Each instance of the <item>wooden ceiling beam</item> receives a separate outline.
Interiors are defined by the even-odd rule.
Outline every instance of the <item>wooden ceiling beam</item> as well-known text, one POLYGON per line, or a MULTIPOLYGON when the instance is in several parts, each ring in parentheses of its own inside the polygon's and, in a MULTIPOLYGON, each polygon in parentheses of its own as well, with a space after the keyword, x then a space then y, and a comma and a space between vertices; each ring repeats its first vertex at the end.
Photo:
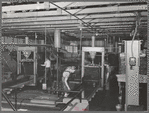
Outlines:
POLYGON ((8 6, 2 7, 2 12, 10 12, 17 11, 21 11, 32 10, 30 11, 35 10, 46 9, 51 8, 49 6, 51 5, 46 2, 43 3, 31 4, 24 5, 26 4, 22 5, 13 5, 15 6, 11 5, 13 6, 8 6))
MULTIPOLYGON (((134 11, 134 10, 138 11, 145 10, 147 11, 147 5, 134 5, 130 6, 122 6, 116 7, 116 6, 101 8, 103 7, 99 8, 87 8, 79 12, 80 9, 74 9, 66 10, 72 14, 74 14, 78 11, 77 15, 84 14, 100 13, 105 12, 103 13, 107 12, 111 12, 110 13, 114 12, 127 11, 134 11)), ((17 17, 21 18, 30 17, 47 16, 54 16, 59 15, 61 14, 58 14, 57 10, 53 10, 49 11, 45 11, 35 12, 19 13, 6 13, 8 14, 2 13, 2 18, 19 18, 17 17)), ((62 11, 61 15, 69 15, 67 12, 63 11, 62 11)))
MULTIPOLYGON (((53 16, 52 18, 50 17, 39 17, 25 18, 26 19, 22 18, 12 18, 14 19, 10 18, 6 18, 2 20, 2 23, 7 23, 12 22, 10 23, 15 22, 15 23, 22 22, 20 23, 25 22, 32 22, 36 21, 34 22, 41 21, 59 21, 76 20, 76 18, 72 16, 68 15, 66 17, 66 15, 64 16, 55 16, 57 17, 53 16)), ((106 19, 114 18, 118 18, 122 17, 125 18, 129 17, 127 18, 135 17, 135 14, 133 13, 124 13, 120 14, 93 14, 86 16, 86 14, 84 15, 77 15, 79 19, 80 18, 82 19, 83 17, 83 20, 90 19, 103 19, 101 20, 106 19)))
MULTIPOLYGON (((13 5, 2 7, 2 12, 12 11, 27 10, 34 10, 39 9, 43 9, 47 8, 45 6, 49 5, 50 7, 50 9, 56 9, 57 7, 55 5, 51 4, 48 2, 43 2, 45 3, 33 4, 15 5, 13 7, 13 5)), ((55 4, 63 8, 79 7, 85 6, 102 5, 116 4, 121 3, 129 3, 127 2, 56 2, 55 4)))
MULTIPOLYGON (((71 20, 73 21, 61 21, 47 22, 37 22, 23 23, 16 23, 2 24, 2 26, 29 26, 34 25, 32 26, 39 25, 63 25, 61 24, 65 25, 74 24, 79 24, 79 21, 75 20, 71 20)), ((131 23, 136 21, 134 20, 135 21, 130 20, 129 22, 129 20, 116 22, 118 21, 114 20, 116 21, 111 21, 109 20, 105 21, 101 22, 103 21, 97 22, 100 20, 95 20, 97 21, 92 22, 92 25, 97 24, 95 25, 100 25, 115 24, 123 24, 127 23, 130 24, 128 23, 133 24, 131 23)), ((84 21, 87 22, 88 22, 88 20, 84 21)))

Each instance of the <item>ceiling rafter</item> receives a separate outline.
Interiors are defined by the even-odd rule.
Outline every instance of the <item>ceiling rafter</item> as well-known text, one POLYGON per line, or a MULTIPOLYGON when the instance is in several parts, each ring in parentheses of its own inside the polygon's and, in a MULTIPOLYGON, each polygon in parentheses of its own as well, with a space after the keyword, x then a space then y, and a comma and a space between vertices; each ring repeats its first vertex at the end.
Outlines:
MULTIPOLYGON (((91 30, 93 30, 93 27, 90 25, 88 23, 84 22, 83 20, 76 16, 76 15, 73 15, 74 14, 60 7, 61 7, 55 4, 53 2, 50 1, 50 3, 61 9, 61 10, 63 10, 72 16, 73 16, 78 19, 79 21, 82 21, 80 22, 80 27, 82 26, 82 23, 84 26, 89 27, 91 30)), ((79 27, 79 26, 78 26, 79 27)), ((81 28, 80 28, 81 29, 81 28)), ((90 32, 90 31, 89 32, 90 32)))
MULTIPOLYGON (((50 4, 50 8, 48 11, 42 10, 41 11, 37 10, 33 12, 16 12, 12 13, 8 11, 5 14, 3 9, 2 20, 2 34, 10 33, 10 31, 12 35, 14 31, 15 33, 20 32, 43 32, 45 31, 45 27, 47 28, 49 32, 53 33, 55 28, 58 28, 62 30, 62 32, 73 33, 74 31, 75 35, 75 36, 79 36, 80 31, 79 27, 81 22, 85 22, 83 27, 82 25, 83 30, 82 35, 86 37, 90 37, 90 36, 95 34, 94 30, 98 31, 100 33, 106 33, 115 35, 111 33, 116 33, 123 36, 122 34, 126 34, 128 36, 129 34, 135 26, 136 17, 135 12, 140 12, 142 20, 141 19, 141 24, 140 29, 144 32, 146 31, 147 25, 147 3, 146 5, 144 1, 139 4, 139 2, 120 2, 122 3, 115 2, 111 1, 113 2, 55 2, 54 4, 50 4), (61 13, 57 13, 57 8, 58 7, 54 5, 55 4, 62 8, 62 15, 61 13)), ((34 6, 31 8, 36 8, 35 6, 41 6, 43 6, 40 8, 44 9, 44 2, 37 4, 28 4, 28 6, 34 6)), ((15 12, 15 10, 19 10, 22 8, 18 9, 14 6, 13 7, 17 9, 13 9, 15 12)), ((5 8, 9 9, 10 7, 9 6, 5 6, 5 8)), ((1 8, 4 9, 4 7, 1 8)), ((24 9, 23 6, 22 9, 24 9)))
MULTIPOLYGON (((2 17, 3 18, 9 18, 22 17, 26 17, 41 16, 45 16, 52 15, 50 16, 58 15, 56 10, 54 11, 49 11, 33 12, 22 13, 10 14, 12 13, 8 14, 4 14, 3 12, 2 17)), ((78 15, 83 14, 89 14, 96 13, 111 12, 109 13, 116 12, 117 10, 117 8, 113 7, 109 7, 111 8, 89 8, 85 9, 82 11, 78 13, 78 15)), ((147 11, 147 5, 135 5, 133 6, 123 6, 119 7, 119 11, 132 11, 137 10, 135 11, 140 11, 142 10, 147 11)), ((70 14, 73 14, 78 11, 80 10, 78 9, 69 9, 71 10, 64 11, 63 10, 61 15, 68 15, 68 11, 70 14)))
MULTIPOLYGON (((36 21, 48 21, 46 20, 51 21, 66 20, 71 20, 69 19, 73 20, 77 19, 75 17, 71 17, 67 15, 68 16, 65 16, 61 15, 63 16, 58 16, 54 17, 54 15, 51 19, 51 17, 37 17, 39 18, 35 17, 29 18, 25 18, 25 21, 24 18, 21 18, 17 17, 19 18, 15 18, 11 19, 13 18, 7 18, 9 19, 4 18, 2 21, 3 23, 12 22, 21 22, 36 21)), ((83 19, 86 20, 84 19, 89 19, 96 18, 101 19, 106 18, 104 19, 111 18, 118 18, 129 17, 133 17, 136 15, 133 13, 124 13, 120 15, 118 14, 107 14, 109 15, 105 14, 97 14, 99 15, 95 14, 91 14, 87 16, 88 17, 83 19)), ((78 15, 79 18, 83 18, 85 16, 83 15, 78 15)), ((145 17, 147 17, 146 15, 145 17)))
MULTIPOLYGON (((38 22, 39 21, 35 22, 24 22, 20 24, 20 22, 18 23, 12 23, 10 22, 6 24, 7 23, 3 23, 2 26, 20 26, 27 25, 27 26, 35 24, 33 25, 41 25, 44 24, 53 25, 57 24, 55 25, 67 24, 65 25, 70 24, 76 24, 79 22, 76 20, 70 20, 68 21, 52 21, 46 22, 48 21, 38 22)), ((108 24, 114 23, 118 24, 121 23, 122 24, 128 22, 134 22, 135 20, 135 18, 123 18, 121 19, 115 18, 111 19, 103 19, 105 20, 100 19, 96 19, 96 21, 93 21, 92 24, 101 24, 101 23, 105 24, 110 23, 108 24), (118 20, 120 21, 117 21, 118 20)), ((145 23, 147 20, 147 18, 142 18, 141 23, 145 23)), ((86 20, 83 20, 87 22, 88 22, 87 18, 86 20)))

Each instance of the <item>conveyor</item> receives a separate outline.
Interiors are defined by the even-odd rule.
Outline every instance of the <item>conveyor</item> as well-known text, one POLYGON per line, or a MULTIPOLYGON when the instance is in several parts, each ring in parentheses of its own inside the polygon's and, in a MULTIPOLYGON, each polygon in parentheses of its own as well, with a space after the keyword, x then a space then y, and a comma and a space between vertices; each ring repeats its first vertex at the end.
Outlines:
MULTIPOLYGON (((15 106, 16 107, 17 105, 17 109, 25 109, 28 111, 35 111, 33 110, 40 111, 61 111, 59 110, 68 111, 81 111, 88 110, 89 103, 96 94, 97 91, 99 90, 103 90, 103 87, 101 87, 103 84, 103 79, 100 82, 100 78, 98 77, 97 83, 93 84, 95 83, 91 81, 90 82, 81 80, 81 78, 76 78, 80 80, 76 80, 70 81, 70 84, 72 84, 73 89, 70 93, 70 95, 66 98, 60 96, 58 92, 63 92, 62 89, 57 89, 54 91, 52 91, 47 88, 47 90, 43 90, 34 86, 27 87, 28 84, 35 83, 35 79, 34 78, 30 79, 27 78, 30 76, 25 76, 24 78, 20 79, 17 81, 10 83, 3 84, 3 86, 5 93, 10 100, 15 106), (56 92, 56 94, 51 94, 51 92, 56 92), (12 91, 10 90, 11 88, 12 90, 12 91)), ((2 102, 2 107, 5 108, 10 108, 10 107, 5 99, 3 97, 2 102)), ((37 77, 36 79, 37 85, 38 86, 40 85, 37 81, 43 78, 41 77, 37 77)), ((102 70, 101 72, 102 74, 101 78, 103 78, 103 66, 102 67, 101 66, 102 70)), ((93 48, 97 51, 99 51, 98 48, 93 48)), ((97 69, 101 68, 98 65, 97 69)), ((103 51, 103 48, 99 48, 102 49, 103 51)), ((95 67, 95 64, 94 66, 91 67, 95 67)), ((102 58, 103 60, 103 55, 102 58)), ((99 74, 98 72, 98 74, 97 77, 99 74)), ((103 61, 102 64, 103 65, 103 61)))
MULTIPOLYGON (((76 103, 75 104, 73 107, 70 108, 70 103, 64 110, 64 111, 74 110, 74 106, 79 106, 79 104, 82 104, 81 106, 83 106, 86 108, 81 108, 85 110, 86 110, 88 106, 89 101, 93 98, 98 90, 100 90, 102 89, 98 87, 100 86, 96 86, 94 87, 89 84, 78 84, 75 88, 70 94, 67 98, 61 97, 56 94, 52 94, 48 93, 48 91, 45 92, 45 91, 39 89, 38 91, 35 87, 35 89, 29 90, 30 88, 29 89, 24 87, 25 88, 18 88, 17 93, 17 105, 18 109, 25 109, 29 111, 58 111, 62 109, 63 109, 71 99, 74 98, 77 93, 82 90, 83 91, 81 94, 82 98, 82 102, 80 103, 80 98, 79 94, 71 103, 72 104, 76 103), (83 87, 84 86, 86 87, 83 87)), ((7 95, 13 104, 15 105, 15 99, 14 97, 15 91, 12 91, 11 94, 9 94, 7 95)), ((5 99, 3 97, 2 102, 2 107, 7 109, 10 108, 10 107, 5 99)))

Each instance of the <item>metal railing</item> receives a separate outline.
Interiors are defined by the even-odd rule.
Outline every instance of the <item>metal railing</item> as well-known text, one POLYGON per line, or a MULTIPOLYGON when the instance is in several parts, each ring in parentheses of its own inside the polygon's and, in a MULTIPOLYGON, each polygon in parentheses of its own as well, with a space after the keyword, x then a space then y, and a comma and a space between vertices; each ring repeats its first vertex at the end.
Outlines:
POLYGON ((2 90, 2 95, 6 100, 10 106, 13 110, 13 111, 17 111, 17 110, 14 106, 9 99, 2 90))
MULTIPOLYGON (((80 104, 82 102, 82 97, 81 94, 82 94, 83 89, 81 89, 80 91, 75 91, 75 92, 79 92, 69 102, 66 103, 66 105, 62 109, 60 109, 60 111, 64 111, 71 102, 78 97, 78 95, 80 95, 80 104)), ((72 91, 71 92, 72 92, 72 91)), ((73 92, 74 92, 74 91, 73 92)))

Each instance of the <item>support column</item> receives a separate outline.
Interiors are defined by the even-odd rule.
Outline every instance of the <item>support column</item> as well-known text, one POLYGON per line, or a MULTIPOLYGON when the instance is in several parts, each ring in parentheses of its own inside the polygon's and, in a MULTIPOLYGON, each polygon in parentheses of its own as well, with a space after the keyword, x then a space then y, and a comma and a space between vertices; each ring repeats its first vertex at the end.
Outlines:
POLYGON ((34 47, 34 84, 37 84, 37 57, 36 59, 37 51, 37 47, 34 47))
POLYGON ((59 49, 61 46, 61 41, 60 34, 60 30, 59 29, 55 29, 54 36, 54 45, 56 49, 57 47, 57 90, 59 86, 59 64, 60 66, 59 61, 59 56, 58 52, 59 54, 59 49))
POLYGON ((92 36, 92 47, 95 47, 95 36, 92 36))
POLYGON ((61 41, 60 34, 60 30, 59 29, 55 29, 54 36, 54 42, 55 48, 60 48, 61 46, 61 41))
POLYGON ((101 87, 105 86, 104 85, 104 59, 105 55, 104 57, 105 54, 103 50, 102 55, 102 61, 101 64, 102 68, 101 72, 102 70, 101 75, 101 79, 102 79, 101 83, 101 87))
POLYGON ((21 72, 21 51, 17 50, 17 74, 20 74, 21 72))

